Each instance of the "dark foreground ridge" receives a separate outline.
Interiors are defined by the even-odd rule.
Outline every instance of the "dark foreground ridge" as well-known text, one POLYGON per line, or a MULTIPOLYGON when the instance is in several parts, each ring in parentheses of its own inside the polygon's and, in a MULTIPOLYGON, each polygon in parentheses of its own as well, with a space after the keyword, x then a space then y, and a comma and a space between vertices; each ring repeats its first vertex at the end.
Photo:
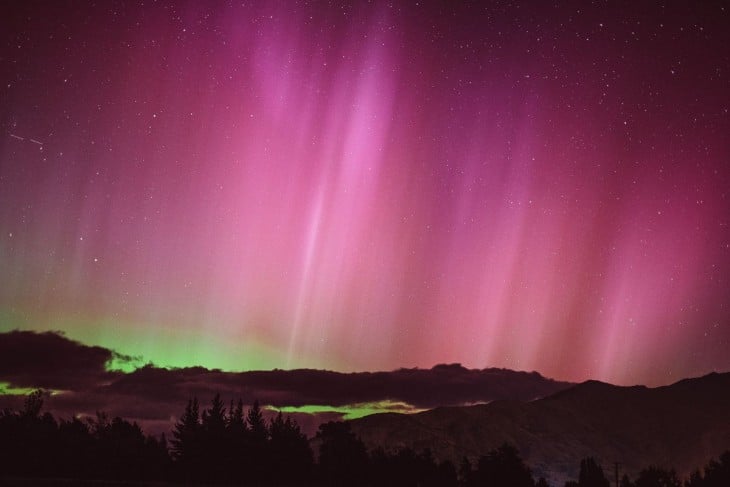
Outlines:
POLYGON ((575 443, 573 450, 553 451, 556 464, 589 447, 611 444, 615 453, 632 454, 637 458, 647 458, 647 452, 684 452, 687 456, 666 456, 660 466, 645 466, 633 475, 622 474, 621 487, 717 487, 730 485, 730 451, 686 475, 677 473, 666 459, 702 456, 701 442, 713 439, 706 431, 713 424, 720 443, 727 441, 730 423, 721 419, 727 414, 728 374, 684 381, 665 388, 620 388, 591 381, 537 402, 507 402, 468 408, 443 408, 416 416, 380 415, 355 422, 325 422, 311 441, 301 431, 296 422, 280 414, 266 421, 257 402, 245 411, 241 401, 226 406, 218 394, 202 412, 197 399, 189 400, 169 442, 164 435, 155 437, 144 434, 138 425, 117 417, 111 419, 102 413, 86 420, 54 418, 50 413, 43 413, 43 392, 37 391, 26 398, 23 408, 0 412, 0 485, 246 485, 246 486, 543 487, 565 485, 566 487, 610 487, 608 477, 619 474, 607 468, 612 457, 579 454, 573 460, 576 480, 546 480, 528 459, 547 450, 544 443, 561 431, 564 436, 564 447, 575 443), (508 431, 519 445, 531 433, 532 443, 515 448, 509 441, 453 460, 442 458, 444 444, 453 454, 460 449, 483 447, 508 431), (634 444, 618 417, 640 429, 643 440, 634 444), (425 448, 415 448, 401 441, 415 431, 427 432, 419 441, 425 448), (387 433, 380 443, 368 448, 375 434, 387 433), (715 396, 713 408, 706 405, 712 390, 725 393, 715 396), (667 416, 685 410, 694 412, 689 416, 667 416), (365 443, 353 430, 370 434, 365 443), (657 400, 675 405, 657 408, 657 400), (554 415, 564 419, 564 424, 553 423, 554 415), (535 411, 545 414, 542 420, 535 411))
POLYGON ((683 380, 669 386, 654 388, 640 386, 620 387, 591 380, 537 401, 498 401, 485 405, 457 408, 440 408, 414 415, 377 415, 352 421, 352 429, 370 447, 385 445, 394 450, 405 447, 417 450, 429 448, 436 459, 457 461, 463 457, 476 458, 506 442, 516 445, 535 474, 544 476, 558 485, 578 474, 576 459, 590 456, 601 459, 612 471, 614 462, 620 463, 620 470, 634 476, 648 464, 676 468, 680 476, 687 476, 695 468, 730 447, 730 373, 713 373, 703 377, 683 380))
MULTIPOLYGON (((339 407, 388 401, 405 404, 406 408, 427 409, 440 406, 472 404, 504 399, 526 401, 551 395, 575 384, 552 380, 534 372, 521 372, 498 368, 468 369, 458 364, 442 364, 429 369, 400 369, 391 371, 346 373, 312 369, 229 372, 198 367, 167 369, 148 364, 125 373, 119 370, 109 370, 108 365, 136 363, 134 358, 121 355, 107 348, 86 345, 54 332, 15 331, 0 333, 0 407, 21 408, 22 397, 3 393, 2 382, 15 388, 40 389, 64 392, 46 397, 45 408, 59 417, 68 417, 80 414, 94 415, 97 410, 138 422, 147 432, 169 431, 173 424, 170 418, 179 416, 181 406, 189 397, 209 398, 218 393, 223 397, 243 398, 244 404, 251 405, 255 399, 268 406, 281 407, 320 405, 339 407)), ((315 434, 318 424, 331 420, 342 419, 342 415, 329 413, 315 417, 311 415, 293 415, 308 434, 315 434)))

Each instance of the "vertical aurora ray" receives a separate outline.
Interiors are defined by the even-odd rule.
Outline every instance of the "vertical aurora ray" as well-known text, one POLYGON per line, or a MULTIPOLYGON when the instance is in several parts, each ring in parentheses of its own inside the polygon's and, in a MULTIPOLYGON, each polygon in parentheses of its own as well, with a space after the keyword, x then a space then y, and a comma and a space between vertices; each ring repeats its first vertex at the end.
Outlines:
POLYGON ((42 13, 14 5, 0 23, 10 40, 2 46, 1 113, 0 174, 0 329, 62 329, 72 338, 101 345, 163 365, 201 365, 229 370, 284 367, 372 370, 460 362, 469 367, 499 366, 538 371, 565 380, 601 379, 619 383, 661 383, 727 366, 730 259, 727 82, 728 61, 717 47, 727 45, 726 12, 705 5, 689 12, 678 6, 658 12, 636 5, 581 8, 578 14, 566 6, 470 8, 425 2, 418 5, 342 4, 332 6, 260 2, 255 5, 187 5, 51 7, 42 13))

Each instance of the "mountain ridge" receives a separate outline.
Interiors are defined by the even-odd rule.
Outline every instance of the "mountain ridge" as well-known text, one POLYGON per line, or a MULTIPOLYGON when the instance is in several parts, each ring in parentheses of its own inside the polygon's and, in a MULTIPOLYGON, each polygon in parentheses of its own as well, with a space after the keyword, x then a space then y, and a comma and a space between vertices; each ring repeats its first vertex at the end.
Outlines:
POLYGON ((534 472, 558 484, 576 477, 579 459, 593 455, 608 467, 617 461, 622 465, 622 471, 634 475, 642 468, 652 465, 676 468, 679 474, 686 476, 689 472, 730 447, 730 373, 712 373, 700 377, 681 380, 673 384, 652 388, 644 386, 618 386, 593 380, 580 383, 534 401, 500 400, 478 405, 442 407, 412 415, 380 414, 350 421, 353 431, 361 437, 368 447, 384 447, 390 450, 406 447, 421 450, 428 448, 438 459, 448 459, 458 464, 463 457, 474 459, 505 442, 515 444, 534 472))

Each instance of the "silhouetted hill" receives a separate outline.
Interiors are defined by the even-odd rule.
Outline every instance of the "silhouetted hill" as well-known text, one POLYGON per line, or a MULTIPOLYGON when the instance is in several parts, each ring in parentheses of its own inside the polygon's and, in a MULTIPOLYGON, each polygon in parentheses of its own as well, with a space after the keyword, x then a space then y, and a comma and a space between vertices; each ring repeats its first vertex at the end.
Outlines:
MULTIPOLYGON (((149 434, 169 431, 180 408, 190 397, 213 397, 216 393, 227 399, 241 398, 247 406, 258 400, 263 405, 279 408, 311 406, 323 407, 323 412, 315 414, 293 412, 305 433, 313 435, 321 423, 342 418, 346 411, 366 407, 385 411, 423 410, 441 406, 475 404, 501 399, 530 400, 550 395, 575 384, 545 378, 536 372, 519 372, 500 368, 468 369, 457 363, 437 365, 429 369, 405 368, 389 371, 361 372, 342 372, 308 369, 231 372, 200 367, 162 368, 149 364, 131 371, 108 370, 107 365, 114 360, 131 365, 136 360, 106 348, 86 345, 54 332, 13 331, 0 333, 0 385, 18 389, 42 389, 65 392, 46 397, 44 408, 58 417, 94 415, 97 410, 135 421, 149 434)), ((22 397, 8 393, 0 386, 0 410, 5 408, 18 409, 22 404, 22 397)))
POLYGON ((437 458, 459 462, 463 456, 474 458, 508 441, 516 445, 537 476, 544 475, 556 485, 577 475, 577 458, 592 456, 598 458, 612 472, 612 462, 619 461, 622 471, 632 475, 650 464, 672 467, 683 475, 730 447, 730 373, 714 373, 703 377, 683 380, 669 386, 649 388, 643 386, 621 387, 594 381, 579 384, 545 398, 529 402, 515 401, 496 401, 486 405, 440 408, 414 415, 380 414, 352 421, 352 429, 371 447, 381 446, 393 450, 406 446, 419 450, 429 448, 437 458))

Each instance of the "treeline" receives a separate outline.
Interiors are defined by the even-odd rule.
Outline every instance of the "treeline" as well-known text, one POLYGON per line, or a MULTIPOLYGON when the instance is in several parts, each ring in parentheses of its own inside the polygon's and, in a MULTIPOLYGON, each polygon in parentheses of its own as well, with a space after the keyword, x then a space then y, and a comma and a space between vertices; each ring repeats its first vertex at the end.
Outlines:
MULTIPOLYGON (((471 462, 465 458, 457 468, 449 461, 436 461, 428 450, 421 452, 405 449, 392 453, 380 448, 369 452, 363 443, 350 429, 348 423, 332 422, 321 425, 315 438, 310 441, 301 431, 296 422, 279 414, 267 421, 257 403, 244 412, 242 401, 225 406, 219 395, 215 397, 208 408, 202 410, 196 398, 189 401, 168 442, 164 435, 158 438, 145 435, 137 424, 98 413, 96 418, 57 420, 49 413, 42 413, 42 394, 37 392, 28 396, 21 411, 0 411, 0 477, 96 479, 130 481, 166 481, 208 484, 272 486, 497 487, 548 487, 548 483, 541 478, 536 481, 515 447, 506 444, 471 462)), ((652 467, 642 471, 634 481, 624 476, 620 487, 730 487, 730 451, 681 482, 674 472, 652 467)), ((565 487, 611 487, 602 467, 592 458, 581 461, 579 480, 565 483, 565 487)))
POLYGON ((20 411, 3 410, 0 414, 0 476, 43 478, 49 477, 58 478, 99 479, 162 480, 172 472, 172 464, 164 436, 158 439, 144 434, 138 425, 119 418, 110 419, 102 413, 85 421, 75 418, 57 421, 50 413, 41 413, 43 402, 41 392, 35 392, 26 398, 24 408, 20 411))
MULTIPOLYGON (((653 466, 646 468, 639 473, 633 482, 627 475, 623 475, 619 482, 620 487, 730 487, 730 451, 726 451, 718 460, 711 460, 702 471, 697 470, 691 474, 690 478, 684 481, 680 480, 675 471, 653 466)), ((601 466, 594 459, 589 457, 581 461, 578 481, 570 481, 565 483, 565 487, 612 487, 616 481, 610 483, 601 466)))

